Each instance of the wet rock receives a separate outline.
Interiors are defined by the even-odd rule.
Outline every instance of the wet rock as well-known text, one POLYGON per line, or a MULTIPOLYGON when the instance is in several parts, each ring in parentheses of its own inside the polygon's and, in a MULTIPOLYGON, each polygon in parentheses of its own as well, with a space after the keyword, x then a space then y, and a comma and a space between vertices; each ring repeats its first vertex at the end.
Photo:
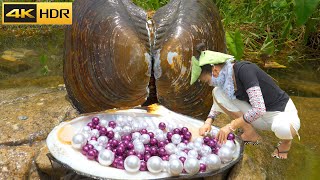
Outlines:
POLYGON ((229 175, 228 180, 241 180, 245 179, 250 180, 261 180, 266 179, 266 173, 256 164, 253 161, 248 155, 244 154, 243 159, 237 164, 234 167, 231 171, 229 175))
POLYGON ((20 72, 25 71, 31 68, 31 66, 27 63, 23 61, 19 60, 9 61, 10 60, 5 60, 1 58, 0 59, 0 71, 2 71, 11 74, 15 74, 20 72))
POLYGON ((33 158, 35 156, 37 149, 36 147, 30 147, 26 145, 22 145, 24 146, 12 147, 1 147, 0 150, 0 179, 24 179, 28 177, 29 171, 31 167, 33 158))
POLYGON ((40 152, 38 156, 35 160, 36 165, 38 168, 38 170, 52 177, 52 176, 56 177, 60 177, 64 175, 65 171, 66 170, 62 167, 54 164, 54 166, 53 168, 48 157, 47 158, 47 153, 48 155, 49 151, 46 145, 40 149, 40 152))
POLYGON ((0 123, 0 131, 2 135, 0 138, 0 145, 18 145, 28 143, 32 144, 34 142, 44 140, 52 129, 65 119, 73 109, 69 102, 65 99, 66 91, 60 91, 56 88, 54 89, 50 89, 34 88, 36 89, 31 89, 23 94, 18 92, 24 92, 24 90, 16 90, 12 89, 4 90, 0 90, 0 106, 1 104, 0 112, 1 116, 0 123), (22 121, 17 118, 20 113, 20 116, 23 112, 23 116, 28 116, 28 120, 22 121), (41 106, 37 105, 38 102, 44 103, 41 106))

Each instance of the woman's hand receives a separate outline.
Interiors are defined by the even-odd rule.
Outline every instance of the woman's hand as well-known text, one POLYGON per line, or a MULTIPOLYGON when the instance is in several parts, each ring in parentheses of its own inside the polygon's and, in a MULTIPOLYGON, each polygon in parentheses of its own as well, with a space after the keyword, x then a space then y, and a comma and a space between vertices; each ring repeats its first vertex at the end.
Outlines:
POLYGON ((208 118, 205 122, 203 126, 199 129, 199 135, 204 136, 206 132, 210 132, 211 130, 212 119, 210 118, 208 118))
POLYGON ((227 140, 228 135, 231 131, 230 126, 229 128, 230 124, 227 125, 221 128, 220 129, 217 135, 219 145, 220 144, 224 144, 227 140))

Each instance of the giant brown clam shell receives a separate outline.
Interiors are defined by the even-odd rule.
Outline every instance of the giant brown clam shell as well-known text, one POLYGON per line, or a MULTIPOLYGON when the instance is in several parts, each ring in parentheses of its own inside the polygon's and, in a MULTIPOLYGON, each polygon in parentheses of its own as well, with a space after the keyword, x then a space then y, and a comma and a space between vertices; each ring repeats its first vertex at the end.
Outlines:
POLYGON ((200 42, 204 42, 208 49, 225 52, 226 48, 224 33, 218 11, 212 0, 173 0, 155 13, 153 17, 147 17, 147 13, 128 0, 75 0, 73 7, 73 24, 67 28, 65 44, 64 78, 69 96, 76 108, 81 112, 91 112, 120 107, 129 107, 154 103, 159 103, 174 111, 196 117, 204 118, 209 111, 212 103, 211 87, 198 82, 191 86, 189 83, 191 74, 191 57, 196 54, 195 46, 200 42))

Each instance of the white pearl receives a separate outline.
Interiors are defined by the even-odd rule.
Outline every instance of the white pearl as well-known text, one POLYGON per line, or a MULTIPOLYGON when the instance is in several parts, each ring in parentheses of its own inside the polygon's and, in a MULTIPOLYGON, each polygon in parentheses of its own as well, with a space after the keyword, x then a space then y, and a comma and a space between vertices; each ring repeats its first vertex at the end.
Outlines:
POLYGON ((145 148, 143 144, 138 144, 134 146, 134 149, 136 153, 140 154, 144 154, 145 150, 145 148))
POLYGON ((89 132, 84 132, 83 134, 86 139, 87 140, 89 140, 87 141, 91 140, 91 131, 89 132))
POLYGON ((121 138, 120 134, 116 132, 115 134, 114 132, 114 138, 113 139, 120 141, 121 139, 121 138))
POLYGON ((225 163, 230 162, 233 158, 233 151, 230 149, 226 147, 221 147, 218 152, 218 155, 223 163, 225 163))
POLYGON ((225 144, 222 145, 222 147, 225 147, 231 150, 232 152, 232 153, 236 150, 236 146, 234 142, 231 140, 227 140, 225 144))
POLYGON ((212 128, 210 132, 210 133, 212 137, 216 137, 219 131, 219 129, 213 128, 212 128))
POLYGON ((111 127, 107 127, 107 131, 113 131, 113 128, 111 127))
POLYGON ((83 128, 81 132, 90 132, 91 130, 91 128, 87 126, 83 127, 83 128))
POLYGON ((175 154, 171 154, 169 157, 169 161, 173 159, 179 159, 179 157, 175 154))
POLYGON ((218 156, 214 154, 211 154, 207 156, 205 160, 206 163, 205 163, 207 166, 207 170, 209 171, 213 171, 219 169, 220 169, 221 164, 221 160, 220 160, 219 156, 218 156))
POLYGON ((152 157, 148 159, 147 163, 147 167, 150 172, 153 173, 159 173, 161 172, 163 167, 162 164, 162 159, 160 157, 156 156, 152 156, 152 157))
POLYGON ((168 143, 165 147, 166 152, 170 155, 175 153, 176 146, 174 144, 170 143, 168 143))
POLYGON ((187 145, 187 149, 189 149, 190 150, 194 148, 194 143, 193 142, 189 142, 187 145))
POLYGON ((184 163, 184 168, 188 174, 194 175, 194 174, 198 173, 200 169, 200 165, 199 161, 195 158, 192 158, 188 157, 184 163))
POLYGON ((198 142, 194 142, 193 149, 199 152, 201 151, 202 147, 202 143, 198 142))
POLYGON ((160 129, 156 129, 154 133, 155 135, 156 136, 160 134, 163 134, 163 131, 160 129))
POLYGON ((131 173, 138 172, 141 165, 141 161, 140 160, 137 156, 133 155, 131 155, 127 157, 124 162, 124 166, 125 170, 131 173))
POLYGON ((102 144, 106 144, 108 142, 108 138, 105 136, 100 136, 97 141, 98 141, 99 145, 101 143, 102 144))
POLYGON ((86 144, 87 140, 85 136, 83 134, 79 133, 75 135, 74 135, 71 142, 73 148, 78 149, 80 149, 86 144))
POLYGON ((135 140, 140 138, 141 134, 138 132, 134 132, 132 135, 132 139, 135 140))
POLYGON ((98 130, 97 129, 93 129, 92 131, 91 129, 91 133, 92 137, 94 137, 98 138, 100 134, 98 130))
POLYGON ((178 155, 178 157, 188 157, 188 156, 185 152, 181 151, 178 151, 178 152, 174 154, 178 155))
POLYGON ((121 134, 122 132, 122 128, 118 126, 116 126, 113 131, 116 133, 117 133, 121 134))
MULTIPOLYGON (((139 123, 135 122, 133 122, 132 126, 132 130, 135 131, 139 131, 140 129, 139 123)), ((140 133, 139 132, 139 134, 140 134, 140 133)))
POLYGON ((201 148, 201 155, 204 156, 211 154, 212 150, 209 146, 205 145, 201 148))
POLYGON ((178 128, 181 129, 185 126, 182 124, 178 124, 178 128))
POLYGON ((158 141, 165 141, 166 140, 166 136, 162 133, 163 134, 159 134, 155 136, 158 141))
POLYGON ((187 147, 185 143, 179 143, 177 146, 178 149, 181 150, 181 151, 186 149, 187 147))
POLYGON ((197 142, 203 144, 204 142, 203 138, 199 137, 195 139, 194 142, 196 143, 197 142))
POLYGON ((181 136, 178 134, 174 134, 171 139, 172 143, 175 144, 179 144, 181 141, 181 136))
POLYGON ((188 158, 197 158, 198 156, 198 154, 196 150, 190 150, 188 153, 188 158))
POLYGON ((112 164, 114 160, 114 153, 112 151, 108 150, 105 149, 105 150, 100 151, 98 157, 98 161, 101 165, 106 166, 108 166, 112 164))
POLYGON ((103 146, 99 145, 98 145, 94 147, 96 148, 95 149, 99 152, 105 149, 103 146))
POLYGON ((144 145, 143 144, 140 140, 141 139, 135 139, 133 142, 134 146, 140 145, 144 145))
POLYGON ((173 124, 169 123, 167 127, 168 130, 171 131, 176 128, 175 127, 173 124))
POLYGON ((183 169, 183 163, 178 159, 173 159, 169 161, 169 174, 173 176, 177 176, 181 174, 179 173, 182 173, 183 169))
POLYGON ((139 139, 140 139, 140 141, 144 144, 148 144, 150 141, 150 136, 147 134, 142 134, 139 139))
POLYGON ((94 140, 91 140, 87 143, 92 145, 94 146, 97 146, 98 144, 98 142, 94 140))
POLYGON ((162 171, 166 171, 169 172, 169 161, 162 161, 162 167, 163 167, 162 171))
POLYGON ((126 135, 130 134, 132 130, 129 126, 125 126, 123 129, 123 134, 126 135))
POLYGON ((108 125, 108 121, 106 120, 101 120, 100 122, 100 126, 107 127, 108 125))

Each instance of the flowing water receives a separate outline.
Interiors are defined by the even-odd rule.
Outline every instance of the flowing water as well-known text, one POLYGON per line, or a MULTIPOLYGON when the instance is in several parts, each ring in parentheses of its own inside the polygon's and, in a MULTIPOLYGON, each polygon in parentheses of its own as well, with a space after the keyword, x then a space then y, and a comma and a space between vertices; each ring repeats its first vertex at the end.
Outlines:
MULTIPOLYGON (((285 161, 277 160, 270 157, 269 151, 273 150, 273 146, 267 146, 268 151, 263 150, 261 147, 253 148, 252 147, 246 148, 246 152, 252 156, 255 162, 263 168, 266 172, 268 179, 318 179, 320 176, 320 142, 318 138, 320 137, 319 122, 320 110, 320 72, 307 62, 302 65, 298 65, 293 62, 287 69, 277 70, 269 70, 268 72, 278 81, 280 86, 290 94, 298 110, 301 121, 301 127, 300 132, 301 140, 295 139, 292 150, 289 155, 289 159, 285 161)), ((23 88, 36 86, 47 87, 57 86, 63 83, 62 73, 63 63, 63 48, 64 36, 62 28, 58 28, 48 27, 49 28, 36 29, 32 30, 12 28, 13 29, 0 29, 0 89, 23 88), (33 31, 41 31, 35 33, 33 31)), ((275 144, 277 141, 272 133, 264 132, 263 133, 270 144, 275 144)))

